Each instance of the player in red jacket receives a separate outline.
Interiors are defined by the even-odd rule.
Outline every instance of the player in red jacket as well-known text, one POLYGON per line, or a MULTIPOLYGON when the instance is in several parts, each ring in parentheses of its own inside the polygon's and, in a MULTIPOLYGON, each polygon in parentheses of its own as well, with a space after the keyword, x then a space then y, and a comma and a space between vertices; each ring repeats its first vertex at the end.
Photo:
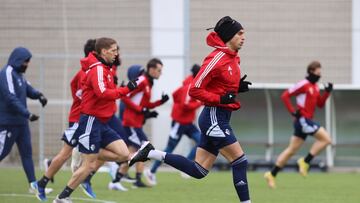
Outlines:
POLYGON ((96 170, 98 159, 106 161, 124 161, 128 159, 129 153, 125 143, 117 132, 110 128, 108 123, 114 115, 116 110, 115 100, 124 96, 137 87, 136 82, 130 81, 126 87, 116 88, 113 79, 113 74, 110 69, 111 65, 114 61, 118 51, 116 41, 110 38, 98 38, 95 44, 95 54, 90 53, 88 57, 81 62, 89 63, 89 70, 86 71, 86 76, 82 81, 82 87, 81 114, 78 126, 73 136, 78 145, 80 153, 83 153, 83 161, 79 169, 74 172, 67 185, 53 202, 71 202, 69 197, 75 188, 92 172, 96 170), (107 150, 106 156, 99 153, 101 147, 107 150))
MULTIPOLYGON (((183 81, 183 85, 174 91, 172 95, 173 95, 174 104, 173 105, 171 116, 173 120, 171 125, 171 129, 167 145, 163 151, 167 153, 172 153, 180 141, 183 135, 187 135, 191 139, 195 141, 195 145, 190 152, 187 157, 187 158, 194 161, 197 146, 200 141, 200 132, 196 126, 193 123, 195 119, 197 109, 202 106, 201 102, 191 97, 190 97, 188 93, 191 85, 191 83, 196 76, 200 69, 200 65, 194 64, 191 70, 193 74, 189 76, 183 81)), ((156 172, 158 168, 161 164, 161 161, 155 161, 152 166, 150 170, 145 170, 144 174, 147 180, 150 185, 157 185, 156 176, 156 172)))
POLYGON ((297 163, 299 167, 299 171, 301 175, 306 176, 309 169, 311 160, 330 144, 331 144, 331 138, 327 131, 317 123, 313 121, 313 117, 316 107, 322 108, 323 107, 333 88, 333 83, 328 83, 325 88, 325 92, 321 95, 317 83, 321 76, 321 64, 316 61, 309 63, 307 70, 307 77, 299 82, 293 87, 285 90, 281 97, 286 107, 292 116, 295 118, 294 123, 294 135, 291 137, 289 145, 278 157, 274 167, 271 171, 265 173, 264 176, 270 188, 275 188, 276 186, 275 178, 278 172, 284 167, 287 162, 299 149, 305 141, 308 135, 313 136, 316 140, 306 157, 298 159, 297 163), (296 99, 297 107, 295 108, 292 106, 290 98, 294 96, 296 99))
POLYGON ((182 171, 195 178, 201 179, 207 175, 213 164, 219 152, 231 163, 233 174, 233 182, 239 198, 241 202, 250 203, 250 199, 246 174, 247 166, 247 159, 231 128, 230 123, 231 112, 240 108, 240 103, 236 99, 236 93, 248 91, 248 87, 251 83, 244 80, 245 76, 241 79, 240 66, 240 59, 238 55, 238 51, 243 45, 245 39, 244 30, 240 23, 227 16, 219 20, 214 29, 207 37, 207 44, 215 49, 205 59, 199 73, 192 83, 189 93, 190 96, 203 102, 205 106, 199 118, 199 125, 201 132, 201 140, 196 153, 195 161, 186 158, 182 156, 155 150, 149 142, 144 143, 141 148, 129 161, 130 166, 139 161, 145 161, 149 159, 153 159, 163 161, 169 165, 182 171))
MULTIPOLYGON (((158 79, 160 77, 163 65, 161 60, 156 58, 152 58, 147 64, 146 72, 138 78, 138 88, 132 92, 126 97, 122 98, 122 100, 125 104, 125 108, 123 116, 123 121, 122 123, 127 134, 126 140, 130 153, 135 153, 139 149, 142 144, 148 140, 147 136, 144 132, 142 128, 145 122, 145 118, 156 117, 158 112, 153 111, 152 113, 150 110, 167 102, 169 98, 168 95, 162 95, 162 98, 154 102, 151 102, 151 90, 153 85, 154 79, 158 79)), ((135 187, 147 187, 141 180, 141 178, 144 168, 143 162, 136 165, 136 182, 132 184, 135 187)), ((130 167, 126 164, 122 164, 119 172, 117 172, 116 177, 109 185, 109 188, 111 188, 111 184, 116 184, 127 172, 130 167)))

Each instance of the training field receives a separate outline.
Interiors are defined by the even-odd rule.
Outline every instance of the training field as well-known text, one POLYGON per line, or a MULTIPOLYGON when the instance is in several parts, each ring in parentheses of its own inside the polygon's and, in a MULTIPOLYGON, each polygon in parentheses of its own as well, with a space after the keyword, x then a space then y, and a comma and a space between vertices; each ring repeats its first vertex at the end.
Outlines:
MULTIPOLYGON (((109 179, 108 173, 100 173, 95 176, 93 180, 94 188, 98 197, 95 201, 89 199, 78 189, 72 194, 73 202, 96 202, 141 203, 187 203, 191 202, 200 203, 225 203, 238 202, 232 183, 230 172, 212 172, 203 180, 198 181, 191 179, 184 179, 180 177, 179 173, 169 172, 163 172, 158 174, 158 186, 146 189, 131 189, 127 192, 118 192, 106 190, 109 179)), ((278 186, 277 190, 271 190, 266 186, 261 173, 249 173, 249 180, 251 191, 252 203, 360 203, 360 174, 316 173, 312 173, 306 180, 295 173, 283 173, 279 175, 278 186)), ((0 203, 38 202, 39 201, 27 192, 27 186, 25 183, 25 175, 21 169, 0 169, 0 203)), ((61 171, 55 180, 55 184, 49 184, 49 187, 53 187, 55 191, 49 197, 50 200, 63 189, 66 181, 71 173, 61 171)), ((126 187, 131 185, 125 183, 126 187)), ((40 173, 36 174, 40 177, 40 173)))

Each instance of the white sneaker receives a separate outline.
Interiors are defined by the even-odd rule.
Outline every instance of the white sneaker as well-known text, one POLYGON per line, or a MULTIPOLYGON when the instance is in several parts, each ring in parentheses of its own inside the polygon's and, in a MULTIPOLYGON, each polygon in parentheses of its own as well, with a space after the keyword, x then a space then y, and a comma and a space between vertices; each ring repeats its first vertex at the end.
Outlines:
POLYGON ((73 148, 72 153, 71 168, 73 174, 81 165, 82 161, 81 154, 78 150, 78 148, 73 148))
POLYGON ((157 176, 153 173, 148 169, 144 171, 144 176, 149 185, 153 186, 157 185, 156 177, 157 176))
POLYGON ((57 195, 56 199, 53 200, 53 203, 72 203, 72 199, 71 201, 70 197, 65 198, 63 199, 59 199, 57 195))
POLYGON ((192 177, 187 174, 183 172, 180 172, 180 176, 184 179, 189 179, 192 177))
POLYGON ((108 189, 110 190, 121 191, 125 192, 129 190, 123 186, 120 182, 115 182, 117 183, 110 182, 108 185, 108 189))
MULTIPOLYGON (((27 191, 31 194, 36 194, 37 192, 38 191, 34 188, 30 186, 29 190, 27 191)), ((49 194, 53 192, 53 189, 51 188, 45 188, 45 194, 49 194)))

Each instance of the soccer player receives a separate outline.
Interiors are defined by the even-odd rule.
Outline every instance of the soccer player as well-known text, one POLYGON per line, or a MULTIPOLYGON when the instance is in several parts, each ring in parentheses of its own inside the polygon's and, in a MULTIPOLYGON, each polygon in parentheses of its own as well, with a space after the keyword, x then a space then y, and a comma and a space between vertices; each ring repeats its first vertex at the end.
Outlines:
MULTIPOLYGON (((10 152, 14 143, 16 143, 20 154, 22 163, 27 179, 30 184, 36 181, 32 156, 31 136, 28 121, 35 121, 39 119, 39 116, 29 112, 26 101, 27 97, 34 99, 39 100, 43 108, 47 103, 47 99, 42 93, 32 87, 30 83, 25 79, 24 75, 30 62, 32 55, 29 50, 23 47, 17 47, 11 53, 7 63, 0 71, 0 161, 2 161, 10 152)), ((33 192, 31 188, 28 191, 33 192)))
POLYGON ((301 158, 296 161, 299 167, 299 171, 302 176, 307 176, 311 160, 330 144, 331 144, 331 139, 329 133, 317 123, 313 121, 314 112, 316 107, 322 108, 325 104, 333 88, 333 83, 328 83, 325 87, 325 92, 321 95, 317 83, 321 76, 321 64, 317 61, 313 61, 308 66, 306 79, 302 80, 289 89, 284 91, 281 97, 287 109, 294 118, 294 135, 291 137, 289 145, 278 157, 275 165, 271 171, 265 173, 264 176, 270 188, 276 188, 275 178, 278 172, 284 167, 287 162, 299 149, 305 141, 308 135, 313 136, 316 140, 305 158, 301 158), (297 108, 293 108, 290 98, 294 96, 296 97, 297 108))
MULTIPOLYGON (((193 98, 188 95, 191 83, 199 71, 201 66, 194 64, 191 69, 192 75, 189 76, 183 81, 183 85, 173 92, 173 97, 174 103, 171 115, 173 120, 171 125, 171 129, 167 145, 163 152, 172 153, 184 134, 190 138, 195 141, 195 145, 190 152, 187 157, 187 158, 194 161, 197 146, 200 141, 200 132, 197 127, 193 123, 196 115, 196 111, 202 104, 201 102, 193 98)), ((161 164, 161 161, 155 161, 152 166, 151 170, 145 170, 144 174, 146 179, 149 184, 153 186, 157 184, 156 177, 156 172, 158 168, 161 164)))
MULTIPOLYGON (((33 189, 37 190, 36 197, 41 201, 47 200, 44 190, 49 180, 52 180, 57 172, 58 172, 65 162, 70 158, 73 148, 77 146, 77 141, 74 137, 74 133, 78 126, 78 122, 80 118, 80 113, 81 97, 82 93, 81 84, 82 80, 86 75, 89 65, 85 63, 85 60, 88 55, 95 50, 95 39, 88 39, 84 46, 84 52, 85 58, 81 62, 82 67, 75 75, 71 81, 70 86, 73 100, 68 118, 69 122, 69 126, 64 132, 62 139, 64 143, 60 151, 53 159, 49 160, 44 160, 45 164, 45 173, 42 178, 38 181, 31 184, 33 189)), ((91 197, 95 198, 95 194, 92 190, 91 185, 83 185, 82 183, 83 188, 87 191, 86 194, 91 197)))
POLYGON ((203 102, 205 106, 199 118, 199 125, 201 132, 201 140, 196 152, 195 161, 190 160, 180 155, 172 154, 157 150, 148 142, 144 143, 136 154, 129 161, 130 166, 137 162, 152 159, 163 161, 167 164, 195 178, 200 179, 205 177, 211 168, 219 152, 231 163, 233 175, 233 182, 239 198, 242 203, 250 203, 247 176, 247 159, 241 147, 234 134, 230 125, 231 112, 240 109, 240 102, 236 100, 236 93, 249 91, 248 87, 251 83, 245 80, 246 75, 241 78, 239 51, 243 45, 245 38, 244 30, 240 23, 228 16, 225 16, 218 21, 214 29, 207 37, 207 44, 215 49, 206 57, 200 70, 191 85, 189 93, 190 96, 203 102))
MULTIPOLYGON (((139 149, 142 144, 148 140, 147 136, 144 132, 142 128, 145 121, 145 117, 156 117, 158 112, 152 112, 149 110, 161 105, 168 101, 169 97, 164 93, 160 99, 154 102, 150 102, 151 96, 151 90, 155 79, 159 79, 162 69, 163 65, 161 61, 157 58, 153 58, 147 63, 147 67, 146 71, 143 75, 139 77, 138 84, 138 88, 132 92, 126 97, 122 98, 122 100, 126 105, 123 117, 123 125, 127 134, 127 138, 126 138, 130 153, 135 153, 139 149)), ((144 167, 143 163, 136 164, 136 182, 132 184, 134 188, 147 187, 141 180, 142 172, 143 174, 144 167)), ((126 174, 129 168, 127 164, 122 164, 120 169, 121 170, 117 172, 116 177, 109 185, 109 189, 113 183, 114 184, 120 181, 122 177, 126 174)))

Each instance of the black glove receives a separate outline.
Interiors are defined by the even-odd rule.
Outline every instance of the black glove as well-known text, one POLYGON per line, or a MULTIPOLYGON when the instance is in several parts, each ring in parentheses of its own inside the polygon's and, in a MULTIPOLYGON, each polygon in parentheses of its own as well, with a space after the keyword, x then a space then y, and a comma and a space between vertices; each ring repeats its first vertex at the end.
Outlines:
POLYGON ((245 92, 249 91, 249 87, 247 86, 252 85, 252 83, 248 81, 245 81, 245 80, 247 76, 246 73, 241 79, 239 84, 239 88, 238 90, 239 94, 241 92, 245 92))
POLYGON ((130 91, 132 91, 137 88, 137 82, 136 84, 137 78, 136 80, 132 80, 127 83, 127 87, 128 87, 130 91))
POLYGON ((146 115, 145 113, 145 119, 154 118, 156 118, 158 116, 158 112, 156 111, 148 111, 146 115))
POLYGON ((229 92, 224 95, 220 97, 220 104, 227 104, 234 103, 236 102, 235 97, 236 99, 236 95, 232 92, 229 92))
POLYGON ((41 93, 40 92, 40 96, 38 100, 39 100, 42 106, 42 107, 46 106, 47 102, 47 98, 41 93))
POLYGON ((115 74, 113 77, 114 84, 117 85, 118 85, 118 78, 115 74))
POLYGON ((169 100, 169 96, 168 95, 163 93, 161 97, 161 103, 163 104, 169 100))
POLYGON ((34 121, 38 120, 39 118, 40 117, 34 114, 30 114, 29 118, 28 118, 31 122, 34 121))
POLYGON ((325 85, 325 91, 329 93, 333 90, 333 83, 329 83, 331 82, 327 83, 327 85, 325 85))
POLYGON ((120 85, 120 87, 125 87, 126 85, 125 86, 125 81, 123 79, 120 85))
POLYGON ((297 119, 301 118, 302 116, 300 112, 300 110, 296 110, 295 112, 291 113, 292 115, 293 116, 297 119))

